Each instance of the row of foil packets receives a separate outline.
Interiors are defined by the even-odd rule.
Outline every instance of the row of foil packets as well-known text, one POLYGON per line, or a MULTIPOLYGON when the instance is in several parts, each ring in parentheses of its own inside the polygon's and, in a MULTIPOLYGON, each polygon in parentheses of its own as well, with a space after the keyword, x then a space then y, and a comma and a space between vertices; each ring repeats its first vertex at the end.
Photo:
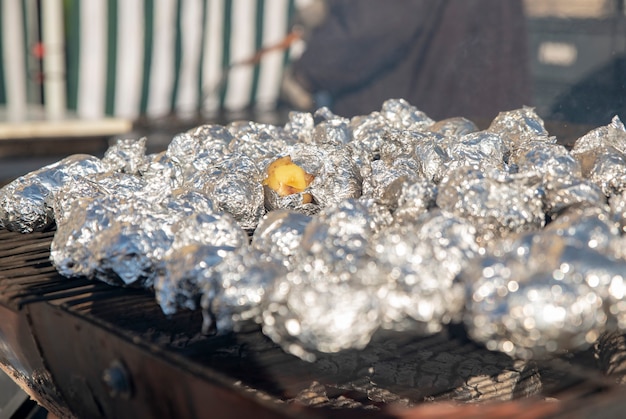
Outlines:
POLYGON ((311 361, 317 353, 364 347, 379 328, 424 335, 435 333, 450 322, 464 322, 470 337, 490 348, 522 359, 545 358, 588 347, 606 330, 626 330, 626 238, 626 130, 618 117, 578 139, 571 150, 557 143, 531 107, 500 113, 484 131, 464 117, 435 121, 402 99, 387 100, 379 111, 346 120, 321 107, 315 114, 292 112, 284 127, 239 120, 228 125, 203 125, 175 136, 164 152, 146 155, 146 139, 120 139, 100 158, 76 154, 17 179, 0 190, 0 227, 24 233, 57 228, 51 247, 51 261, 62 276, 95 278, 113 285, 150 288, 165 313, 203 309, 205 333, 237 332, 243 322, 259 322, 265 334, 292 354, 311 361), (283 196, 263 184, 269 164, 284 156, 315 177, 304 191, 283 196))

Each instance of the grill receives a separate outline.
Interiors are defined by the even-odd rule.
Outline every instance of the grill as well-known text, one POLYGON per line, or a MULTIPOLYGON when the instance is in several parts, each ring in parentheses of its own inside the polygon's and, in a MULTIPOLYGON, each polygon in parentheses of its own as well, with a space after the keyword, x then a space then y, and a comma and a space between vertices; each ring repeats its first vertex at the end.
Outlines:
POLYGON ((49 247, 55 231, 23 235, 0 229, 0 365, 34 399, 59 416, 126 418, 131 417, 246 417, 371 417, 375 418, 459 415, 539 417, 610 417, 625 407, 623 388, 617 383, 624 373, 626 346, 621 336, 602 336, 603 356, 595 357, 593 349, 537 364, 521 364, 500 353, 491 352, 467 339, 462 328, 456 325, 428 338, 417 338, 407 333, 381 332, 365 350, 321 356, 312 364, 284 353, 254 326, 235 334, 208 337, 200 333, 202 317, 199 312, 182 312, 166 318, 148 290, 118 288, 85 279, 68 279, 60 276, 49 262, 49 247), (435 403, 442 401, 462 402, 454 408, 435 403))

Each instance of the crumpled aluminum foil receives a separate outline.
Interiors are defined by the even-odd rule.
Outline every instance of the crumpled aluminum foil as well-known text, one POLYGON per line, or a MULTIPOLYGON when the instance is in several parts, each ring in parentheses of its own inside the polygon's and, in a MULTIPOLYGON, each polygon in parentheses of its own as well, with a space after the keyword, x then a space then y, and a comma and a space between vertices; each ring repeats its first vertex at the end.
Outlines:
POLYGON ((286 133, 297 140, 297 142, 304 143, 312 143, 313 133, 315 122, 312 114, 307 112, 300 112, 290 111, 288 117, 288 123, 287 121, 284 128, 286 133))
POLYGON ((279 260, 288 269, 293 267, 293 259, 299 248, 305 228, 312 219, 311 217, 296 211, 284 209, 272 211, 268 213, 263 217, 252 236, 251 247, 261 253, 279 260))
POLYGON ((626 188, 626 176, 623 172, 626 168, 626 129, 619 117, 615 116, 609 125, 594 129, 577 140, 572 148, 571 153, 580 163, 583 175, 598 185, 607 196, 620 192, 626 188))
POLYGON ((291 270, 273 284, 268 296, 268 302, 263 312, 263 332, 290 353, 308 360, 315 359, 312 351, 333 352, 352 347, 364 347, 379 326, 380 307, 375 297, 377 289, 384 277, 378 274, 377 265, 366 258, 368 242, 373 233, 367 207, 356 200, 346 200, 339 205, 326 208, 307 224, 300 242, 299 252, 295 255, 291 270))
POLYGON ((382 196, 379 201, 387 207, 392 214, 395 222, 400 224, 413 222, 420 216, 428 211, 435 203, 437 192, 436 186, 431 182, 423 178, 412 179, 405 176, 401 176, 393 181, 386 187, 382 196))
POLYGON ((51 206, 54 211, 54 218, 58 227, 71 217, 71 209, 75 201, 86 198, 96 198, 105 196, 129 199, 133 196, 141 194, 146 186, 146 181, 142 178, 134 175, 123 173, 112 172, 108 173, 87 174, 69 180, 56 192, 51 200, 51 206))
POLYGON ((238 330, 244 321, 260 322, 265 333, 287 351, 310 361, 317 353, 364 347, 379 328, 408 331, 422 335, 436 332, 450 322, 463 320, 474 340, 518 358, 543 358, 586 347, 606 328, 626 329, 624 217, 626 130, 618 118, 580 138, 571 152, 556 143, 531 107, 501 113, 484 132, 469 120, 458 118, 436 122, 401 98, 384 103, 380 111, 346 120, 323 108, 314 113, 292 113, 284 128, 240 120, 227 126, 205 125, 175 136, 165 153, 145 156, 145 140, 120 140, 108 150, 103 160, 82 157, 65 163, 75 169, 45 168, 0 190, 0 223, 15 222, 16 214, 35 214, 32 229, 48 228, 54 210, 58 230, 51 247, 51 260, 63 275, 96 278, 115 285, 153 287, 164 313, 203 306, 205 332, 238 330), (315 178, 303 193, 281 197, 262 185, 267 167, 276 159, 286 155, 315 178), (19 187, 30 193, 28 203, 6 210, 6 200, 19 187), (303 194, 311 194, 312 203, 302 205, 303 194), (245 230, 255 230, 251 245, 245 230))
POLYGON ((626 153, 626 128, 618 116, 614 116, 612 120, 608 125, 594 129, 588 133, 576 140, 571 152, 577 158, 586 153, 607 147, 613 147, 623 154, 626 153))
POLYGON ((432 126, 428 127, 430 131, 441 134, 448 137, 461 137, 479 131, 479 130, 475 123, 470 120, 463 117, 453 117, 435 122, 432 126))
POLYGON ((558 144, 551 138, 528 141, 520 145, 511 155, 509 160, 510 164, 515 166, 520 173, 534 172, 542 177, 543 199, 546 213, 551 217, 570 206, 584 204, 592 206, 606 206, 606 198, 601 188, 590 180, 583 178, 580 162, 563 146, 558 144))
POLYGON ((282 277, 286 271, 285 266, 265 253, 252 249, 247 246, 241 246, 236 251, 228 253, 220 263, 216 265, 212 272, 211 281, 202 282, 203 289, 201 303, 203 310, 203 331, 207 333, 215 330, 219 333, 238 331, 241 325, 249 321, 262 322, 261 316, 265 301, 267 291, 277 279, 282 277))
POLYGON ((444 178, 447 172, 465 166, 470 166, 485 171, 494 169, 507 170, 505 159, 508 153, 508 148, 500 135, 485 131, 478 131, 459 136, 445 136, 434 133, 429 136, 424 136, 421 141, 417 142, 414 147, 414 153, 420 165, 420 173, 433 182, 438 183, 444 178))
POLYGON ((615 147, 607 146, 593 152, 594 156, 593 160, 593 164, 586 173, 589 180, 598 185, 605 195, 609 196, 615 193, 619 193, 626 189, 626 155, 621 153, 615 147))
POLYGON ((421 131, 433 125, 435 121, 430 118, 423 112, 403 99, 389 99, 383 103, 382 107, 380 112, 393 128, 417 131, 421 131))
POLYGON ((395 224, 390 228, 382 231, 373 239, 370 251, 376 264, 387 279, 386 285, 379 290, 383 314, 382 327, 398 330, 410 330, 414 333, 425 335, 440 331, 443 325, 459 318, 464 304, 464 288, 453 280, 479 251, 476 241, 476 231, 470 223, 447 212, 435 210, 424 214, 413 223, 395 224))
POLYGON ((576 276, 568 273, 563 275, 548 271, 531 271, 512 257, 505 259, 495 259, 487 258, 478 260, 462 274, 463 279, 471 284, 465 317, 466 327, 471 338, 486 345, 489 350, 499 350, 517 358, 547 358, 567 351, 586 347, 598 337, 606 322, 606 316, 603 310, 601 296, 585 283, 577 282, 576 276))
POLYGON ((328 207, 323 210, 307 224, 300 242, 300 252, 296 254, 296 258, 312 257, 317 260, 324 261, 330 266, 334 266, 336 270, 348 269, 355 260, 366 256, 368 243, 373 234, 371 216, 367 206, 363 203, 354 199, 347 199, 336 205, 328 207))
POLYGON ((609 198, 608 202, 613 219, 618 222, 621 230, 620 230, 622 234, 626 233, 626 191, 621 192, 621 193, 613 195, 609 198))
POLYGON ((264 194, 262 184, 262 175, 253 160, 242 154, 232 153, 216 163, 205 171, 196 173, 189 181, 189 185, 207 194, 215 203, 219 209, 227 212, 235 218, 242 228, 252 230, 254 229, 265 212, 264 201, 264 194))
POLYGON ((156 299, 165 314, 172 314, 182 308, 193 310, 200 307, 200 301, 206 284, 213 281, 214 270, 228 254, 248 245, 248 237, 234 219, 229 214, 194 211, 170 225, 171 239, 168 247, 161 256, 161 260, 154 285, 156 299))
POLYGON ((385 160, 375 160, 370 163, 370 170, 368 176, 363 179, 362 188, 362 196, 377 199, 381 199, 385 192, 392 184, 400 179, 405 179, 410 182, 416 182, 420 179, 419 172, 419 162, 414 159, 410 156, 402 156, 389 163, 385 160))
POLYGON ((229 132, 232 134, 233 138, 229 143, 228 148, 231 153, 235 152, 239 154, 243 154, 255 161, 263 158, 274 156, 280 153, 292 142, 290 136, 281 128, 273 125, 257 123, 249 121, 236 121, 227 126, 229 132))
POLYGON ((107 149, 102 160, 107 167, 109 172, 119 172, 137 175, 144 170, 147 163, 146 158, 146 137, 138 139, 119 139, 107 149))
POLYGON ((315 361, 315 351, 332 353, 351 348, 362 348, 366 346, 379 326, 381 311, 379 300, 375 298, 377 288, 368 282, 380 277, 376 264, 361 258, 356 259, 349 270, 327 265, 324 261, 313 258, 307 258, 297 265, 283 277, 278 278, 268 292, 267 301, 263 311, 263 332, 287 352, 308 361, 315 361))
MULTIPOLYGON (((57 231, 51 245, 51 261, 61 274, 69 277, 82 276, 103 281, 115 285, 150 287, 155 278, 167 251, 180 240, 180 235, 174 225, 182 218, 197 214, 205 214, 213 209, 214 205, 210 199, 196 191, 175 191, 164 201, 156 202, 150 199, 151 194, 146 194, 145 182, 133 175, 117 173, 109 176, 99 175, 80 179, 84 184, 71 184, 59 193, 57 212, 62 214, 57 225, 57 231)), ((195 224, 191 234, 197 239, 210 232, 208 228, 200 232, 195 224)), ((243 231, 238 231, 243 240, 248 240, 243 231)))
POLYGON ((511 174, 495 170, 484 172, 467 166, 450 171, 439 185, 436 203, 440 208, 451 212, 457 216, 468 219, 473 223, 482 237, 481 242, 486 243, 492 238, 505 236, 511 233, 519 233, 524 231, 540 229, 545 225, 545 216, 540 188, 540 178, 534 173, 511 174))
POLYGON ((58 272, 67 277, 82 276, 115 285, 150 286, 155 276, 155 267, 173 240, 164 227, 173 216, 165 211, 155 211, 153 204, 137 197, 125 198, 112 195, 79 199, 73 202, 64 222, 57 226, 57 231, 51 245, 51 260, 58 272))
POLYGON ((473 260, 459 278, 468 285, 468 294, 465 321, 470 336, 477 341, 482 342, 490 349, 503 351, 514 357, 525 358, 547 358, 567 351, 584 349, 594 342, 606 328, 609 315, 624 320, 621 300, 626 289, 621 278, 626 268, 626 261, 613 258, 609 253, 613 241, 619 237, 616 226, 602 209, 590 207, 572 207, 541 231, 529 233, 501 247, 494 253, 473 260))
POLYGON ((325 108, 321 108, 313 116, 324 119, 315 126, 312 139, 315 144, 322 145, 327 145, 335 147, 340 147, 346 144, 352 140, 350 121, 346 118, 340 117, 333 114, 325 108))
POLYGON ((41 231, 51 227, 54 222, 53 208, 48 203, 53 195, 67 182, 73 178, 106 171, 107 167, 100 159, 87 155, 72 155, 57 162, 25 175, 4 186, 0 191, 0 225, 9 230, 24 233, 29 233, 35 231, 41 231))
POLYGON ((499 113, 491 123, 487 131, 500 135, 502 137, 509 152, 513 152, 517 147, 526 142, 543 138, 548 137, 548 133, 545 128, 543 120, 537 115, 533 108, 529 107, 522 107, 524 108, 499 113))

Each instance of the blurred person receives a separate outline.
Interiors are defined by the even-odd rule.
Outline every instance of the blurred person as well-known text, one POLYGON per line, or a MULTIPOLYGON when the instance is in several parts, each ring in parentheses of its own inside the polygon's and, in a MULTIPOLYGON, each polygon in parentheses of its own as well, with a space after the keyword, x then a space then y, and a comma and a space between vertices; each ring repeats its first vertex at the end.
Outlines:
POLYGON ((493 118, 498 112, 531 104, 531 85, 523 4, 521 0, 328 0, 326 18, 311 30, 304 53, 293 64, 283 82, 283 93, 289 103, 302 108, 327 105, 337 114, 348 117, 377 110, 388 98, 404 98, 433 118, 440 119, 457 115, 482 119, 493 118))

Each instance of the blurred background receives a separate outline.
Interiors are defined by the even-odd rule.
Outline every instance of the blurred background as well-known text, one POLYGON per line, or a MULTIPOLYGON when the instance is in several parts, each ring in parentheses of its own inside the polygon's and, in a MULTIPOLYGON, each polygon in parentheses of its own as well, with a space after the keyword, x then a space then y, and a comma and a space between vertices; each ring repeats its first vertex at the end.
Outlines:
POLYGON ((289 110, 313 110, 322 105, 346 117, 378 110, 386 98, 403 97, 435 119, 463 115, 484 126, 497 112, 526 105, 533 106, 555 132, 571 139, 589 127, 607 124, 614 115, 626 116, 626 18, 624 0, 444 0, 440 1, 312 0, 0 0, 0 184, 71 153, 102 154, 111 138, 148 136, 149 152, 164 149, 174 134, 201 123, 226 123, 240 118, 283 125, 289 110))

